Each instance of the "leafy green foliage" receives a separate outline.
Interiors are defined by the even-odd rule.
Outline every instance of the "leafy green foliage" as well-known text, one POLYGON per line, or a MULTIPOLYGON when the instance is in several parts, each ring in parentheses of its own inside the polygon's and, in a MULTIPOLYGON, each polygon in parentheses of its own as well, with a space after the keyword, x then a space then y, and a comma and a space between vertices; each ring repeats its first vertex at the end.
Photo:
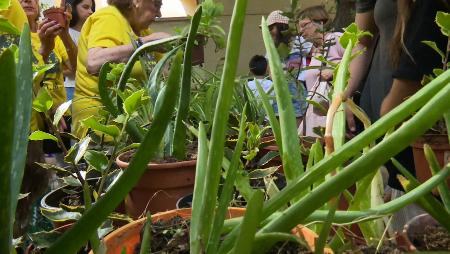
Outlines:
POLYGON ((85 152, 84 157, 84 158, 88 164, 101 173, 108 169, 108 159, 104 153, 102 152, 97 151, 93 150, 89 150, 85 152))
POLYGON ((34 131, 34 132, 30 134, 29 139, 32 140, 36 141, 39 140, 49 140, 58 141, 58 140, 54 135, 41 131, 34 131))
POLYGON ((32 105, 34 110, 38 112, 45 113, 49 111, 53 105, 53 100, 49 93, 47 89, 43 87, 38 92, 38 93, 33 101, 33 103, 32 105))
POLYGON ((105 125, 98 122, 97 119, 92 116, 88 118, 83 120, 82 121, 82 125, 87 128, 91 128, 92 130, 97 131, 115 138, 119 136, 120 132, 119 128, 117 126, 113 125, 105 125))
POLYGON ((339 41, 342 47, 345 48, 346 48, 349 42, 351 41, 354 43, 356 43, 359 39, 360 38, 366 36, 373 36, 370 32, 366 31, 362 31, 358 29, 357 25, 354 23, 353 23, 346 28, 344 28, 344 32, 342 36, 340 37, 339 41))
POLYGON ((126 113, 129 115, 132 115, 138 108, 140 106, 143 104, 143 100, 144 101, 149 97, 144 96, 145 92, 144 88, 135 92, 126 98, 123 105, 124 111, 126 113))
POLYGON ((0 31, 10 34, 17 35, 21 34, 20 33, 20 31, 12 24, 6 19, 0 16, 0 31))
POLYGON ((59 122, 63 116, 70 107, 72 103, 72 102, 70 99, 69 101, 62 103, 56 110, 53 121, 53 125, 56 126, 57 126, 59 122))
POLYGON ((450 37, 450 14, 440 11, 438 11, 436 17, 436 22, 440 28, 442 33, 446 36, 450 37))

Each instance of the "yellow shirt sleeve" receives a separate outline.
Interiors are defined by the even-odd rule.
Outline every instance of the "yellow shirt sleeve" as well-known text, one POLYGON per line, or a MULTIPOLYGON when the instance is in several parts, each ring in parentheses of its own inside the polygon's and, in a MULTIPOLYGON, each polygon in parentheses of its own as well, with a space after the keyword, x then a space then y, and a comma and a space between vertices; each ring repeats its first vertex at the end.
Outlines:
POLYGON ((124 36, 130 36, 123 33, 127 30, 127 25, 115 15, 111 14, 112 15, 103 15, 99 17, 93 22, 90 30, 90 34, 88 35, 87 46, 88 49, 97 47, 108 48, 117 46, 122 45, 131 39, 124 38, 124 36))

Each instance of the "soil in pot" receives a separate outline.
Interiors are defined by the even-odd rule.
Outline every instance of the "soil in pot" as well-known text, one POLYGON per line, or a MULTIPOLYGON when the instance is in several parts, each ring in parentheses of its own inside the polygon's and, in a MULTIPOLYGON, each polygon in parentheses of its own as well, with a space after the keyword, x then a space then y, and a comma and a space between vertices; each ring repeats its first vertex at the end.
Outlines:
MULTIPOLYGON (((151 253, 168 253, 189 254, 189 231, 190 221, 189 219, 185 219, 179 216, 176 216, 169 220, 165 221, 159 221, 152 223, 151 231, 151 253)), ((304 246, 295 242, 279 242, 266 253, 272 254, 283 253, 289 254, 306 253, 312 253, 304 246)), ((140 250, 140 245, 138 245, 133 253, 138 254, 140 250)), ((140 236, 142 240, 143 230, 141 230, 140 236)))
POLYGON ((365 254, 400 254, 405 253, 407 252, 405 248, 396 245, 390 242, 385 244, 384 244, 377 250, 377 246, 359 246, 356 248, 349 250, 344 251, 341 253, 346 254, 358 253, 365 254))
POLYGON ((430 225, 426 225, 423 232, 416 232, 409 236, 410 240, 419 251, 450 251, 450 233, 446 231, 446 229, 440 226, 430 225))

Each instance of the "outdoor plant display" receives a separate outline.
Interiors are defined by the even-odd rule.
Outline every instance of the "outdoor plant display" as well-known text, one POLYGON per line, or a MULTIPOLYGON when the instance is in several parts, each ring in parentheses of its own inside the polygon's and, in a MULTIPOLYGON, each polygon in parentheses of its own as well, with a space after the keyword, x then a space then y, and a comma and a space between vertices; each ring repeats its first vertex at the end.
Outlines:
MULTIPOLYGON (((244 143, 249 127, 246 114, 242 114, 239 119, 237 140, 231 156, 225 154, 225 143, 229 128, 229 117, 235 91, 237 62, 239 57, 247 0, 236 0, 231 22, 226 51, 226 57, 209 132, 202 121, 198 126, 189 126, 190 131, 199 137, 192 211, 187 214, 180 211, 169 212, 191 218, 189 224, 189 253, 264 253, 278 243, 294 242, 303 245, 302 236, 308 243, 307 248, 318 253, 340 250, 339 238, 346 238, 339 230, 329 243, 332 225, 358 223, 368 244, 382 244, 386 233, 385 217, 413 202, 420 203, 445 229, 450 230, 448 192, 442 183, 450 174, 450 165, 438 166, 430 153, 430 162, 435 175, 422 184, 406 173, 404 181, 407 193, 401 197, 383 204, 374 202, 379 199, 377 176, 378 168, 429 129, 450 107, 450 71, 446 70, 399 106, 371 125, 366 122, 365 131, 345 143, 345 119, 343 107, 350 107, 355 114, 364 120, 364 116, 349 99, 342 96, 347 83, 349 63, 352 57, 352 49, 363 32, 357 30, 355 25, 349 26, 341 41, 347 52, 336 70, 332 100, 328 112, 328 120, 325 132, 325 154, 319 141, 312 145, 306 166, 302 161, 294 111, 278 53, 270 37, 266 21, 262 19, 261 26, 280 114, 277 120, 261 88, 262 100, 281 158, 287 186, 265 201, 263 192, 250 188, 244 197, 247 203, 243 218, 237 218, 243 213, 226 216, 234 209, 229 208, 239 171, 244 143), (343 212, 336 208, 340 196, 345 196, 352 208, 343 212), (429 192, 438 185, 444 205, 440 204, 429 192), (302 225, 307 225, 318 233, 307 236, 302 225), (356 184, 356 191, 353 195, 345 190, 356 184), (375 141, 384 136, 384 140, 375 145, 375 141)), ((99 86, 108 121, 90 118, 83 122, 93 131, 68 153, 73 168, 78 165, 76 159, 83 156, 91 169, 104 168, 86 155, 90 139, 104 141, 112 145, 111 157, 91 152, 109 163, 122 151, 136 148, 128 166, 104 194, 96 189, 97 194, 83 183, 85 193, 91 192, 96 202, 89 202, 91 195, 85 195, 85 209, 74 225, 47 248, 46 253, 75 253, 89 242, 94 253, 108 253, 109 243, 102 243, 98 238, 99 230, 113 211, 140 180, 150 162, 160 154, 164 138, 173 135, 173 154, 183 157, 188 128, 184 125, 189 110, 191 81, 189 48, 193 45, 196 26, 202 11, 200 7, 192 20, 191 30, 184 53, 177 47, 160 60, 153 71, 160 74, 166 61, 172 63, 166 83, 158 82, 159 75, 150 75, 147 87, 133 90, 133 83, 128 79, 132 66, 146 50, 180 38, 176 37, 161 41, 147 43, 136 50, 127 64, 121 67, 106 65, 101 69, 99 86), (115 67, 121 68, 117 83, 116 97, 111 97, 104 82, 115 67), (167 134, 175 116, 173 134, 167 134), (152 109, 149 114, 137 112, 152 109)), ((7 50, 0 57, 0 72, 4 72, 13 95, 17 87, 28 92, 15 96, 0 94, 1 100, 7 102, 0 132, 7 139, 0 139, 0 158, 7 163, 1 164, 3 205, 0 209, 0 225, 7 225, 0 230, 0 252, 11 253, 12 246, 11 227, 21 179, 17 175, 23 167, 28 128, 17 128, 23 126, 22 117, 27 118, 31 109, 31 83, 31 64, 27 66, 26 53, 20 53, 21 60, 16 64, 11 50, 7 50), (15 65, 20 73, 25 70, 28 75, 16 75, 15 65)), ((125 227, 134 229, 136 239, 143 227, 141 254, 151 249, 152 229, 147 221, 164 216, 147 214, 147 218, 125 227)), ((49 104, 44 91, 38 94, 34 107, 43 106, 44 114, 49 104)), ((29 34, 25 28, 19 52, 30 52, 29 34)), ((134 240, 131 247, 119 241, 120 248, 113 251, 132 250, 140 240, 134 240)), ((57 139, 58 131, 54 135, 35 133, 30 137, 57 139)), ((74 170, 74 179, 83 182, 74 170)), ((99 170, 103 177, 110 172, 99 170)), ((244 103, 242 112, 250 106, 244 103)))

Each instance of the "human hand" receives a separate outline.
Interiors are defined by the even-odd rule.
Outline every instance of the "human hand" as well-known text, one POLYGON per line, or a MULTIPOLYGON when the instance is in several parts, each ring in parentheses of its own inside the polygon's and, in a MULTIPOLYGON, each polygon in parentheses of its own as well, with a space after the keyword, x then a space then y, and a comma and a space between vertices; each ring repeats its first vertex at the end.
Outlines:
POLYGON ((333 71, 329 69, 325 69, 321 71, 321 80, 324 81, 331 81, 333 78, 333 71))
POLYGON ((56 36, 60 34, 63 28, 55 21, 45 18, 42 23, 39 24, 37 32, 41 42, 41 48, 39 49, 39 53, 43 56, 44 60, 50 53, 54 48, 55 44, 55 40, 56 36))
POLYGON ((287 63, 287 66, 286 66, 288 70, 296 69, 300 68, 301 64, 301 59, 299 58, 295 58, 291 60, 290 59, 287 63))

